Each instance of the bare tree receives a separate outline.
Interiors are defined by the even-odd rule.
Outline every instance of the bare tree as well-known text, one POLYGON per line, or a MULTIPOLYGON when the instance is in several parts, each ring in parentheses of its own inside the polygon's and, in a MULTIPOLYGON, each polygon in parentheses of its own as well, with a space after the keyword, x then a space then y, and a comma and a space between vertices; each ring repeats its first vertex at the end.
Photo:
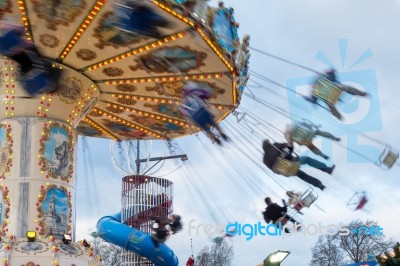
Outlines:
POLYGON ((370 220, 364 222, 359 220, 355 220, 341 228, 348 228, 348 233, 344 234, 345 230, 341 230, 334 235, 321 236, 316 244, 312 249, 312 259, 309 265, 337 265, 344 262, 355 263, 366 261, 368 260, 369 255, 376 255, 385 251, 394 244, 390 239, 386 240, 385 236, 378 233, 378 230, 373 230, 373 226, 377 227, 377 223, 370 220), (368 229, 372 229, 371 233, 368 229))
POLYGON ((90 244, 92 245, 95 254, 100 256, 102 259, 102 265, 107 266, 111 266, 120 265, 121 263, 121 259, 120 254, 122 250, 122 249, 118 247, 108 243, 99 238, 95 238, 90 244))
POLYGON ((224 241, 220 242, 212 244, 214 245, 204 247, 199 253, 196 258, 195 263, 196 261, 196 266, 230 266, 233 259, 233 254, 234 254, 232 245, 230 245, 224 241))
POLYGON ((368 259, 368 255, 374 254, 378 254, 383 252, 390 248, 394 243, 390 240, 386 240, 384 236, 377 233, 373 234, 368 233, 363 229, 359 229, 363 227, 367 228, 371 228, 373 226, 377 226, 377 222, 369 220, 363 222, 359 220, 356 220, 351 222, 347 227, 351 230, 356 230, 356 232, 345 235, 340 236, 339 234, 335 235, 339 240, 339 244, 342 250, 347 254, 349 261, 357 263, 364 261, 368 259))
POLYGON ((343 252, 337 245, 339 241, 329 234, 325 236, 320 236, 317 243, 312 249, 312 259, 309 265, 316 266, 334 266, 339 265, 343 263, 343 252))

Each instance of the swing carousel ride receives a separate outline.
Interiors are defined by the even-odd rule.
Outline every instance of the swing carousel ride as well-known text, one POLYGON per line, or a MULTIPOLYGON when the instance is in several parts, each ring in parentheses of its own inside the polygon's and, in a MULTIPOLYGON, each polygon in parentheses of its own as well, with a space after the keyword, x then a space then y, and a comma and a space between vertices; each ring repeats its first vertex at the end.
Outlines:
MULTIPOLYGON (((210 100, 216 120, 221 121, 239 104, 242 90, 246 84, 249 54, 247 37, 240 41, 237 32, 238 25, 230 8, 226 8, 222 2, 215 8, 209 7, 206 0, 160 0, 136 1, 167 21, 167 26, 158 28, 159 35, 133 34, 117 28, 111 23, 124 6, 112 1, 101 0, 55 1, 39 0, 27 1, 5 0, 0 5, 0 19, 23 27, 25 40, 33 43, 42 57, 52 62, 52 67, 62 70, 62 75, 55 90, 49 93, 41 93, 31 97, 19 82, 19 65, 5 55, 0 58, 1 80, 1 174, 0 190, 1 198, 0 227, 2 265, 100 265, 101 261, 87 241, 75 242, 75 171, 77 135, 112 139, 117 141, 135 139, 171 139, 195 133, 201 130, 185 119, 178 109, 183 85, 190 80, 199 83, 211 93, 210 100)), ((158 265, 177 265, 176 255, 162 245, 166 255, 153 256, 158 265)), ((152 182, 163 187, 167 196, 171 193, 171 181, 153 178, 152 182)), ((123 180, 125 185, 135 185, 128 177, 123 180)), ((127 246, 122 240, 118 244, 127 246)))

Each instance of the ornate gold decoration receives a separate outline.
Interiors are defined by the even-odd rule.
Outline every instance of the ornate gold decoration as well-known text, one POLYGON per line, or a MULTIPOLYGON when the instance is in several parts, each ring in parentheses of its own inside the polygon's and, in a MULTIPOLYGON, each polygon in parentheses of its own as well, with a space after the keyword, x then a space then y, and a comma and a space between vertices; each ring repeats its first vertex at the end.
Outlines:
POLYGON ((94 60, 97 56, 96 52, 93 51, 89 49, 79 49, 76 53, 77 57, 82 60, 85 61, 90 61, 94 60))
POLYGON ((23 266, 40 266, 40 264, 37 264, 33 262, 29 262, 26 264, 20 265, 23 266))
MULTIPOLYGON (((81 249, 78 244, 74 243, 72 243, 68 245, 64 244, 60 244, 59 248, 59 252, 69 256, 71 257, 75 257, 76 258, 82 255, 83 255, 83 251, 81 249), (73 254, 69 252, 67 252, 69 248, 70 250, 72 246, 72 248, 75 252, 76 250, 76 254, 73 254), (64 250, 66 249, 67 251, 64 250)), ((72 265, 74 265, 73 263, 72 265)))
POLYGON ((40 34, 39 41, 44 45, 42 46, 53 48, 58 46, 59 44, 59 40, 56 36, 48 34, 42 34, 41 36, 40 34))
POLYGON ((137 90, 136 86, 129 84, 118 84, 116 87, 117 90, 123 92, 133 92, 137 90))
POLYGON ((66 78, 62 78, 60 82, 59 81, 59 86, 58 90, 57 90, 61 100, 62 101, 68 104, 73 103, 78 100, 81 95, 83 86, 81 80, 76 78, 77 77, 68 77, 66 78))
MULTIPOLYGON (((15 248, 15 250, 21 253, 28 254, 26 255, 31 255, 32 252, 34 256, 35 255, 46 252, 47 251, 50 249, 50 245, 48 243, 37 239, 35 242, 28 242, 27 240, 21 241, 16 243, 15 248), (27 251, 20 247, 23 245, 28 245, 33 243, 35 243, 43 247, 39 250, 35 250, 37 249, 31 251, 27 251)), ((40 266, 38 263, 37 265, 32 262, 28 262, 27 264, 23 264, 22 266, 40 266)))
POLYGON ((124 72, 122 69, 115 67, 106 67, 108 68, 104 68, 102 72, 106 75, 110 77, 113 77, 122 76, 124 72))
POLYGON ((122 104, 129 105, 134 105, 138 102, 134 100, 129 98, 117 98, 117 100, 116 101, 122 104))
POLYGON ((108 111, 109 111, 116 114, 120 114, 124 112, 124 110, 122 110, 119 108, 111 106, 107 106, 105 109, 108 111))

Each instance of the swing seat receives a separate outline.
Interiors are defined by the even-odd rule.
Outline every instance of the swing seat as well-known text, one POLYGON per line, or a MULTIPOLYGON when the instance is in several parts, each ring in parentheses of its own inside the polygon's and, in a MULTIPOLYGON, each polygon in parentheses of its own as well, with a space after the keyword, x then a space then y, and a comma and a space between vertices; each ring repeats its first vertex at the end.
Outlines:
POLYGON ((363 196, 360 201, 357 205, 355 209, 355 210, 359 210, 361 209, 367 204, 368 200, 366 197, 367 196, 363 196))
POLYGON ((292 140, 300 145, 306 145, 306 144, 311 142, 315 135, 317 131, 317 130, 311 127, 310 127, 303 123, 299 123, 295 125, 292 130, 292 140))
MULTIPOLYGON (((295 200, 291 205, 294 210, 299 211, 305 207, 309 208, 317 199, 318 198, 318 194, 314 193, 312 188, 308 188, 302 195, 295 194, 298 195, 295 199, 295 200)), ((290 198, 290 194, 288 194, 289 196, 290 198)))
POLYGON ((284 176, 288 177, 292 176, 296 176, 299 170, 299 165, 295 162, 290 161, 285 159, 281 157, 278 157, 276 160, 272 169, 275 173, 278 173, 284 176))
POLYGON ((320 99, 329 105, 330 105, 334 106, 338 101, 343 91, 336 85, 328 80, 324 78, 321 78, 314 84, 312 94, 320 99))
POLYGON ((387 169, 390 169, 395 164, 399 157, 399 152, 392 150, 390 146, 386 146, 380 157, 379 162, 380 165, 384 165, 387 169))
POLYGON ((309 208, 318 198, 318 195, 315 193, 314 193, 312 189, 308 189, 303 195, 304 196, 301 201, 302 205, 309 208))
POLYGON ((347 206, 351 207, 353 211, 355 211, 363 209, 368 202, 368 199, 365 192, 358 192, 354 194, 347 204, 347 206))

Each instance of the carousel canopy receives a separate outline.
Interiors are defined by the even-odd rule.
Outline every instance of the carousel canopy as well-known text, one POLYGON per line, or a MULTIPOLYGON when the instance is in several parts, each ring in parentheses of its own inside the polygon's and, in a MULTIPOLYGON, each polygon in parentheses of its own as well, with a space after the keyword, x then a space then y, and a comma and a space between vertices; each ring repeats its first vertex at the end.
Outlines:
POLYGON ((0 6, 0 17, 2 21, 10 21, 24 27, 26 39, 33 42, 42 56, 54 62, 54 67, 63 68, 63 73, 56 90, 51 93, 29 97, 18 83, 18 65, 6 57, 0 58, 1 75, 2 119, 23 116, 34 116, 51 118, 69 122, 82 135, 109 138, 120 140, 129 139, 144 139, 173 138, 195 133, 200 130, 187 121, 178 109, 185 83, 191 81, 200 83, 202 87, 210 93, 209 100, 213 107, 218 122, 227 116, 238 104, 241 92, 247 79, 248 57, 248 36, 241 45, 237 33, 237 26, 233 14, 233 9, 226 8, 221 1, 218 8, 210 8, 205 0, 188 1, 137 1, 168 21, 167 26, 158 28, 160 37, 132 34, 116 29, 112 22, 116 17, 120 5, 113 1, 71 0, 58 1, 40 0, 23 1, 5 0, 0 6))

